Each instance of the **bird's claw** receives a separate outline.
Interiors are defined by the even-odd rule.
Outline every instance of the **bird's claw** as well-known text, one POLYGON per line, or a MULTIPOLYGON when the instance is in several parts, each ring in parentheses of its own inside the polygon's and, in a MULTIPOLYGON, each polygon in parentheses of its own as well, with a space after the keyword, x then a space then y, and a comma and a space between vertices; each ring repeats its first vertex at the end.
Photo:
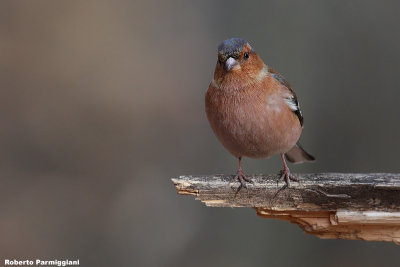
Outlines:
POLYGON ((250 179, 246 177, 242 171, 242 170, 239 169, 237 172, 237 173, 233 180, 236 181, 237 179, 240 183, 240 184, 236 192, 237 194, 241 189, 242 188, 247 188, 246 182, 253 184, 254 182, 250 179))
POLYGON ((278 194, 282 191, 288 188, 290 188, 290 181, 298 181, 298 179, 294 177, 294 176, 290 174, 290 172, 289 168, 286 167, 278 173, 279 177, 277 180, 277 186, 279 182, 279 181, 283 179, 284 179, 286 183, 276 192, 273 198, 274 200, 278 194))
POLYGON ((286 183, 286 185, 281 189, 285 189, 287 186, 289 189, 290 185, 290 181, 298 181, 298 179, 294 177, 294 176, 290 174, 290 172, 289 168, 285 168, 279 172, 280 177, 277 182, 278 184, 278 181, 284 179, 286 183))

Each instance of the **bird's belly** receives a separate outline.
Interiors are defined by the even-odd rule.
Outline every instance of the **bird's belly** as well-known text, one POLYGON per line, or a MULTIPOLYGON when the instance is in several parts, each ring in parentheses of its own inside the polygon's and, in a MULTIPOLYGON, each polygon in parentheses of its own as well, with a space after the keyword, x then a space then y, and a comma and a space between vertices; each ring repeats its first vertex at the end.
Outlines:
POLYGON ((255 105, 253 100, 251 105, 246 105, 246 103, 226 105, 219 105, 219 107, 214 109, 212 113, 207 112, 208 117, 213 130, 219 140, 230 153, 237 157, 244 156, 252 158, 265 158, 277 153, 283 153, 288 151, 295 145, 299 138, 301 133, 301 126, 296 116, 289 110, 281 110, 276 107, 271 107, 266 109, 265 105, 255 105))

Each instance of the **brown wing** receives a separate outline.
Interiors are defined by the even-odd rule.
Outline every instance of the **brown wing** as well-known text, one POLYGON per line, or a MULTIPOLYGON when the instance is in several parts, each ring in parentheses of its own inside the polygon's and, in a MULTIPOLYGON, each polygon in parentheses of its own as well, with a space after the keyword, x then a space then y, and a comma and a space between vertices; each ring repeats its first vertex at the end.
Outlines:
POLYGON ((296 114, 296 115, 298 118, 300 122, 300 123, 302 127, 304 123, 304 119, 300 109, 298 101, 295 93, 291 86, 284 77, 271 68, 269 67, 268 66, 268 71, 270 75, 278 81, 289 90, 292 96, 292 98, 288 99, 287 100, 291 102, 290 105, 296 107, 291 110, 296 114))

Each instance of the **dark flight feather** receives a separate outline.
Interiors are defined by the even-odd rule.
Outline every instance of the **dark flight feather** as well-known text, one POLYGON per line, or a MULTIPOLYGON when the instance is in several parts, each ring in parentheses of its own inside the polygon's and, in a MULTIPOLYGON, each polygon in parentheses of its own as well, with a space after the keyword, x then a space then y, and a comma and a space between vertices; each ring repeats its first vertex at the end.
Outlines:
POLYGON ((302 127, 304 123, 304 119, 300 109, 296 94, 295 93, 291 86, 284 77, 271 68, 269 66, 268 68, 268 72, 270 73, 271 77, 275 78, 278 81, 290 91, 293 97, 291 100, 294 102, 297 107, 298 108, 293 110, 299 120, 302 127))

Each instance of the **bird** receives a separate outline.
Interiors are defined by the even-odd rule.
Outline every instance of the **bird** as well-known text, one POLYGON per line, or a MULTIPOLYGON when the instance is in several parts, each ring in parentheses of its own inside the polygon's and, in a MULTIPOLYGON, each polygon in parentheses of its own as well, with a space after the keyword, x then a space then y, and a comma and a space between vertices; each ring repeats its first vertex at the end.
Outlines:
POLYGON ((285 181, 284 187, 290 187, 290 181, 298 181, 290 172, 285 159, 292 163, 313 162, 315 158, 303 149, 298 141, 302 132, 304 121, 296 94, 287 80, 273 69, 265 64, 248 42, 241 38, 232 38, 222 41, 218 46, 218 56, 213 78, 205 95, 205 110, 211 128, 219 141, 232 155, 238 159, 238 167, 234 181, 240 181, 237 191, 247 187, 246 183, 254 183, 244 173, 241 165, 243 157, 254 158, 268 158, 275 154, 280 154, 283 165, 283 169, 279 172, 279 177, 285 181))

